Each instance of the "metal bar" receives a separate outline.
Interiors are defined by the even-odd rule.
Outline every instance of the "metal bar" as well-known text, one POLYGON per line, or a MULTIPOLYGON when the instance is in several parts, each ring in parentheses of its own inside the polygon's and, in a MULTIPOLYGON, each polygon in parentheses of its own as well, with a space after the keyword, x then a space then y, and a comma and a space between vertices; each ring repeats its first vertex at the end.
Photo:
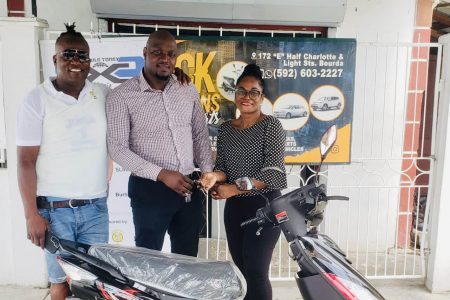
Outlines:
MULTIPOLYGON (((217 202, 216 205, 217 209, 216 214, 217 212, 217 245, 216 260, 219 260, 220 256, 220 247, 221 233, 221 229, 220 204, 222 202, 217 202)), ((206 201, 209 202, 209 193, 206 193, 206 201)), ((207 221, 207 224, 209 224, 209 220, 205 220, 207 221)))
MULTIPOLYGON (((440 93, 439 89, 441 76, 442 50, 442 44, 437 47, 438 52, 437 55, 436 70, 435 79, 433 107, 433 112, 431 146, 430 154, 434 156, 435 154, 435 144, 437 121, 437 112, 440 93)), ((424 217, 424 222, 422 230, 421 241, 420 254, 422 258, 425 258, 424 248, 425 246, 425 238, 429 239, 428 238, 427 234, 430 209, 433 203, 434 195, 434 181, 435 173, 431 172, 429 179, 429 184, 427 194, 427 203, 425 208, 424 217)), ((430 171, 434 170, 435 160, 430 160, 430 171)), ((426 260, 422 259, 422 271, 425 276, 425 261, 426 260)))
MULTIPOLYGON (((375 280, 390 279, 420 279, 424 277, 420 276, 414 276, 410 275, 412 276, 385 276, 387 277, 381 276, 383 277, 377 276, 366 276, 367 279, 375 280)), ((292 281, 295 279, 287 277, 282 277, 280 278, 270 278, 270 280, 274 282, 287 281, 292 281)))
POLYGON ((415 271, 416 253, 416 249, 418 233, 419 215, 420 196, 420 194, 421 188, 418 189, 418 194, 416 204, 416 212, 415 223, 416 221, 415 228, 414 240, 413 249, 413 269, 412 274, 415 275, 415 271))
POLYGON ((408 100, 409 81, 410 75, 410 67, 411 51, 406 51, 405 75, 405 79, 404 100, 404 105, 403 116, 401 122, 403 128, 400 141, 402 141, 401 147, 401 151, 406 150, 404 149, 405 133, 405 121, 407 120, 408 100))
MULTIPOLYGON (((370 239, 366 238, 366 253, 365 270, 365 276, 368 276, 368 265, 369 249, 368 251, 369 245, 369 240, 370 239)), ((370 229, 369 231, 370 224, 368 218, 367 220, 367 224, 366 237, 370 236, 369 235, 370 229)), ((370 206, 371 202, 369 198, 368 205, 368 211, 370 211, 370 206)))
POLYGON ((398 246, 398 240, 399 222, 398 218, 400 210, 401 201, 400 196, 401 191, 399 191, 399 194, 397 206, 396 222, 395 235, 395 240, 394 259, 394 275, 398 274, 397 273, 397 264, 398 246))
MULTIPOLYGON (((398 160, 402 161, 406 158, 402 156, 398 156, 400 157, 363 157, 365 158, 358 157, 352 158, 352 162, 356 163, 368 161, 373 161, 377 160, 386 161, 394 161, 398 160)), ((420 157, 420 159, 425 159, 431 160, 435 159, 431 156, 427 157, 420 157)), ((408 159, 416 160, 418 158, 409 158, 408 156, 408 159)))
MULTIPOLYGON (((399 47, 396 47, 396 59, 395 70, 395 74, 394 87, 395 85, 394 92, 395 97, 394 106, 394 111, 395 112, 396 112, 398 100, 397 94, 398 92, 398 84, 397 80, 398 76, 398 72, 399 66, 398 68, 399 58, 399 47)), ((391 152, 391 156, 395 155, 394 154, 393 152, 394 146, 393 148, 394 143, 395 131, 395 125, 396 115, 395 113, 394 114, 392 125, 392 131, 391 152)), ((397 44, 399 40, 399 35, 397 32, 397 44)))
MULTIPOLYGON (((202 31, 220 31, 220 30, 230 32, 242 32, 245 30, 248 34, 248 32, 257 33, 266 33, 270 34, 274 33, 280 33, 284 34, 287 32, 284 30, 269 30, 242 28, 243 29, 234 28, 212 27, 202 27, 202 31)), ((171 25, 165 25, 157 24, 158 28, 171 29, 176 29, 177 26, 179 26, 180 29, 185 30, 198 31, 198 26, 189 26, 171 25)), ((156 26, 152 24, 143 24, 129 23, 119 22, 116 24, 123 26, 151 28, 156 26)), ((323 34, 319 31, 304 31, 300 30, 298 31, 294 31, 290 30, 289 32, 293 32, 296 34, 305 34, 315 36, 323 34)))
MULTIPOLYGON (((413 121, 416 121, 417 115, 417 97, 418 93, 414 93, 414 106, 413 121)), ((419 78, 419 64, 415 62, 416 69, 415 86, 415 90, 419 89, 418 88, 419 78)), ((416 126, 417 125, 413 126, 411 144, 411 151, 414 151, 415 140, 416 136, 416 132, 415 128, 416 126)), ((419 52, 420 47, 415 47, 417 57, 421 56, 420 55, 420 50, 419 52)), ((421 34, 419 33, 418 37, 420 42, 420 40, 421 34)), ((408 105, 409 107, 409 99, 408 97, 408 105)), ((408 107, 406 108, 409 109, 408 107)))
MULTIPOLYGON (((376 98, 377 95, 376 90, 378 78, 378 73, 377 69, 378 61, 378 48, 380 47, 376 47, 375 52, 375 61, 374 74, 375 78, 374 83, 375 90, 373 94, 373 104, 374 110, 375 112, 376 98)), ((375 127, 376 129, 375 122, 375 117, 376 116, 372 115, 372 132, 371 130, 372 135, 370 141, 371 142, 370 153, 371 157, 373 154, 373 150, 374 148, 373 143, 375 142, 374 135, 375 127)), ((379 37, 377 33, 377 42, 379 37)))
MULTIPOLYGON (((365 60, 364 58, 365 63, 364 70, 364 82, 363 86, 364 90, 364 94, 363 107, 366 107, 366 98, 367 98, 366 94, 367 88, 366 89, 367 75, 367 55, 368 51, 366 47, 365 56, 365 60)), ((364 141, 365 140, 364 137, 365 137, 364 130, 366 122, 365 121, 366 110, 362 110, 364 111, 362 117, 361 135, 362 137, 361 150, 361 154, 365 153, 364 152, 364 148, 363 145, 365 144, 364 141)))
MULTIPOLYGON (((206 249, 205 253, 206 259, 209 259, 209 202, 210 201, 206 200, 206 249)), ((208 197, 207 198, 208 200, 208 197)))
MULTIPOLYGON (((357 226, 357 233, 356 250, 356 268, 358 268, 359 264, 359 246, 360 228, 362 226, 357 226)), ((358 216, 360 216, 361 208, 361 189, 358 189, 359 194, 358 201, 358 216)))
MULTIPOLYGON (((379 231, 377 229, 376 234, 376 239, 375 258, 375 276, 377 276, 378 258, 379 237, 378 235, 379 231)), ((379 223, 380 199, 380 190, 378 190, 377 200, 377 211, 376 209, 377 215, 377 224, 376 228, 381 228, 379 227, 379 223)))
MULTIPOLYGON (((387 270, 388 252, 388 230, 385 230, 385 250, 384 269, 384 276, 387 276, 387 270)), ((390 195, 389 191, 387 191, 388 196, 387 199, 387 203, 388 205, 387 210, 389 213, 390 209, 390 205, 391 201, 389 201, 390 195)), ((390 219, 388 214, 387 216, 387 228, 390 228, 389 224, 390 219)))
MULTIPOLYGON (((403 275, 406 275, 407 257, 407 246, 405 246, 404 249, 404 266, 403 275)), ((409 215, 406 215, 405 237, 409 236, 408 235, 409 223, 409 215)), ((408 195, 407 210, 409 213, 410 209, 410 206, 411 188, 408 188, 408 195)))
POLYGON ((423 102, 423 108, 424 106, 423 115, 422 138, 421 153, 420 157, 424 155, 425 133, 425 130, 427 122, 427 114, 428 94, 428 88, 429 68, 429 59, 430 57, 428 52, 428 58, 426 62, 425 87, 423 102))
POLYGON ((371 46, 378 47, 376 46, 395 47, 412 47, 421 46, 430 48, 433 47, 438 47, 442 45, 438 43, 425 43, 405 42, 358 42, 358 45, 365 46, 371 46))
MULTIPOLYGON (((386 102, 387 82, 387 75, 386 77, 388 66, 388 52, 389 54, 387 47, 386 48, 386 57, 384 66, 385 68, 384 88, 383 102, 382 109, 383 113, 381 115, 382 121, 381 119, 381 124, 384 124, 384 118, 385 114, 386 102)), ((382 127, 380 143, 381 151, 381 155, 383 154, 383 150, 384 132, 384 125, 382 127)))

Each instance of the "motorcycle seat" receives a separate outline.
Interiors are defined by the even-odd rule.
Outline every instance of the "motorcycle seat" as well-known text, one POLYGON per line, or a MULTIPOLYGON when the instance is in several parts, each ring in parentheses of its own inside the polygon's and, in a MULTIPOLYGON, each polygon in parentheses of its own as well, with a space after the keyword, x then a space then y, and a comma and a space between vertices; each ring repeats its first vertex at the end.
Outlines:
POLYGON ((245 296, 246 288, 245 280, 239 270, 232 262, 226 261, 212 261, 181 255, 163 252, 137 247, 127 247, 112 245, 92 245, 87 253, 110 264, 120 270, 125 277, 151 288, 177 296, 193 299, 241 299, 245 296))

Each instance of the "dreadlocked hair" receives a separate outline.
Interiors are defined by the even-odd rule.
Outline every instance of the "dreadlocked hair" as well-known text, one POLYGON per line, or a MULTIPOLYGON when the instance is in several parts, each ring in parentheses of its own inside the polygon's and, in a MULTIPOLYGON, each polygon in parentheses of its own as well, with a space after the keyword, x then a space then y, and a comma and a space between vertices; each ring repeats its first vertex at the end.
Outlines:
POLYGON ((56 43, 57 44, 62 41, 65 40, 78 40, 86 42, 86 41, 82 34, 81 33, 76 31, 75 28, 75 23, 70 24, 68 23, 64 23, 64 24, 66 28, 66 32, 61 33, 59 37, 57 38, 56 43))

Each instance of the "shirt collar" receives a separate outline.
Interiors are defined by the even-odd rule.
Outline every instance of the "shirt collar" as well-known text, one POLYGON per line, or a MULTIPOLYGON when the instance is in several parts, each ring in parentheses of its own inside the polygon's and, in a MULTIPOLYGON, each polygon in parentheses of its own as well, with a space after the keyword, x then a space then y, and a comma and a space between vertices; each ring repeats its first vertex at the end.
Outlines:
MULTIPOLYGON (((56 96, 62 94, 68 97, 72 97, 64 93, 60 91, 56 90, 52 82, 52 81, 56 79, 56 76, 51 76, 46 80, 44 82, 44 88, 48 91, 54 96, 56 96)), ((91 89, 92 85, 92 83, 86 79, 85 82, 85 84, 82 89, 79 95, 79 99, 78 100, 82 99, 91 89)))
MULTIPOLYGON (((160 90, 156 90, 149 85, 143 74, 143 68, 138 78, 140 88, 141 92, 149 91, 156 92, 161 92, 160 90)), ((176 76, 172 74, 170 77, 168 82, 165 87, 163 91, 168 90, 172 84, 177 82, 176 76)))

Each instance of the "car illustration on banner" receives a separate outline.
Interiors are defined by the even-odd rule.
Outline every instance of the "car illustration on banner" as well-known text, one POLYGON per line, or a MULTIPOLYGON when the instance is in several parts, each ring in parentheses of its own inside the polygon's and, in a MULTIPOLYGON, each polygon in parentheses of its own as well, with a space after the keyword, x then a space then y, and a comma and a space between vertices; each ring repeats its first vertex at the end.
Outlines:
POLYGON ((339 110, 341 108, 342 104, 340 97, 334 96, 325 96, 316 100, 311 104, 311 108, 316 111, 319 110, 329 110, 334 108, 339 110))
POLYGON ((309 103, 310 105, 310 111, 313 116, 317 119, 321 121, 328 122, 334 120, 340 116, 343 112, 345 108, 345 98, 343 92, 337 87, 333 85, 321 85, 312 92, 309 103))
POLYGON ((302 105, 294 105, 290 104, 292 105, 282 105, 278 106, 274 112, 274 116, 278 118, 283 118, 287 119, 299 117, 306 117, 308 116, 308 112, 306 108, 302 105))
POLYGON ((273 115, 279 119, 284 129, 291 131, 297 130, 302 127, 307 123, 310 114, 307 100, 301 95, 297 93, 287 93, 278 97, 275 101, 273 107, 273 115))

